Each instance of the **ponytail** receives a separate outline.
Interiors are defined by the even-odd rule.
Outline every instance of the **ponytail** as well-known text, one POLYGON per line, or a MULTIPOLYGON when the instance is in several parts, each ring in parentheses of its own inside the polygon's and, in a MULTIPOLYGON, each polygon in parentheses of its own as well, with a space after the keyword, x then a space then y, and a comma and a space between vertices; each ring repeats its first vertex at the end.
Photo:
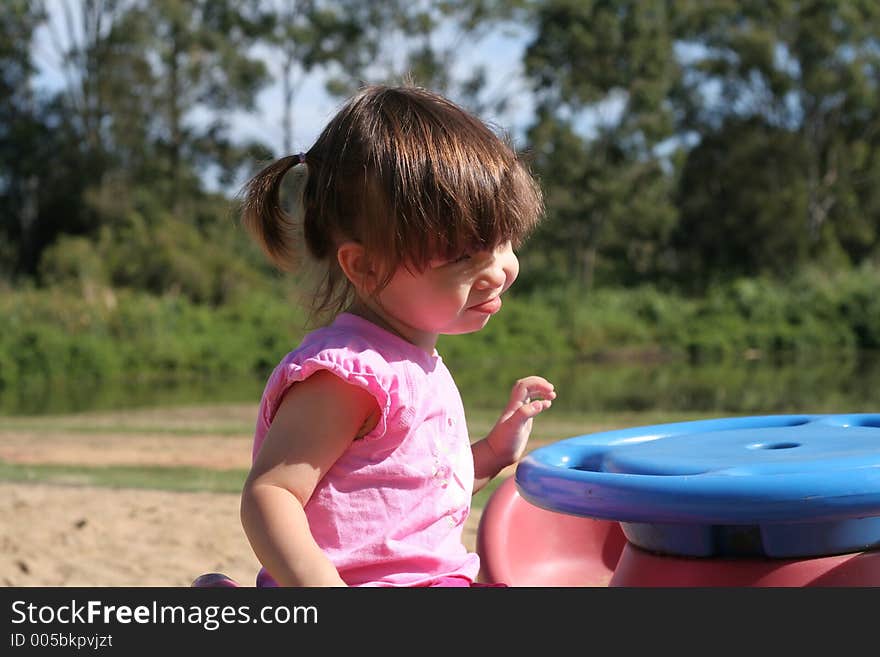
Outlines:
MULTIPOLYGON (((300 153, 282 158, 264 168, 246 183, 243 190, 244 196, 242 207, 242 222, 273 264, 283 271, 291 271, 297 266, 296 245, 300 240, 302 220, 297 221, 281 207, 280 191, 284 177, 290 169, 305 162, 305 154, 300 153)), ((305 175, 301 175, 294 191, 294 214, 302 214, 301 199, 305 175)))

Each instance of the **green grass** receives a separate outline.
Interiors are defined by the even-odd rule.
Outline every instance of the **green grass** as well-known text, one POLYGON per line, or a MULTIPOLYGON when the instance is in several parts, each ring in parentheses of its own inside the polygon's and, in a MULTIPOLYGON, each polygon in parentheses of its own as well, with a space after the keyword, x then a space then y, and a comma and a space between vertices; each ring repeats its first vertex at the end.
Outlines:
MULTIPOLYGON (((182 492, 240 493, 248 471, 241 469, 223 470, 183 466, 122 465, 102 466, 43 464, 13 464, 0 460, 0 482, 28 482, 120 488, 146 489, 182 492)), ((180 435, 210 434, 227 435, 249 433, 248 429, 232 421, 211 426, 187 427, 179 420, 169 422, 169 426, 143 426, 135 419, 122 416, 110 420, 97 414, 78 417, 64 416, 53 418, 6 418, 1 425, 4 430, 39 430, 84 433, 112 433, 116 434, 161 433, 180 435)), ((652 412, 601 414, 554 413, 550 411, 536 419, 532 434, 533 445, 545 444, 577 435, 619 428, 700 419, 711 415, 674 412, 652 412)), ((472 435, 475 439, 487 434, 497 417, 497 411, 478 410, 469 412, 469 426, 472 435)), ((497 478, 473 496, 473 507, 482 508, 501 480, 497 478)))
POLYGON ((248 471, 239 469, 221 470, 187 467, 137 466, 105 466, 101 467, 73 465, 37 464, 30 465, 12 464, 0 461, 0 481, 13 482, 32 482, 117 488, 151 489, 178 492, 240 493, 248 471))
POLYGON ((32 421, 0 422, 0 430, 7 431, 51 431, 80 434, 127 434, 190 436, 218 435, 225 436, 237 436, 250 434, 253 430, 253 426, 204 426, 189 428, 157 425, 153 426, 99 425, 60 423, 47 423, 43 421, 38 420, 32 421))
MULTIPOLYGON (((579 435, 624 428, 712 418, 719 417, 719 413, 694 412, 650 411, 607 413, 594 413, 558 412, 552 408, 535 419, 530 439, 534 443, 554 442, 579 435)), ((478 409, 468 411, 468 425, 472 438, 476 439, 488 434, 498 417, 498 412, 478 409)))

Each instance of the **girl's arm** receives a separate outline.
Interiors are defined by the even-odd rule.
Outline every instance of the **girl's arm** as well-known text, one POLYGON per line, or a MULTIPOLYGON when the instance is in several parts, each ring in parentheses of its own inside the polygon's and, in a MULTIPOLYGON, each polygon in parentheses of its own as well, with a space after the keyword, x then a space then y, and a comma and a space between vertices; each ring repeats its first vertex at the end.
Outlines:
POLYGON ((540 376, 530 376, 519 380, 514 384, 508 404, 498 421, 488 435, 472 445, 475 473, 474 494, 482 488, 504 468, 517 462, 525 452, 534 417, 551 406, 551 402, 556 396, 553 385, 540 376))
POLYGON ((346 586, 335 567, 316 544, 308 525, 304 509, 319 481, 348 447, 354 438, 369 431, 368 421, 375 425, 378 409, 375 399, 365 390, 349 384, 328 371, 318 371, 304 381, 294 384, 284 396, 243 488, 240 511, 243 528, 259 561, 281 586, 346 586))

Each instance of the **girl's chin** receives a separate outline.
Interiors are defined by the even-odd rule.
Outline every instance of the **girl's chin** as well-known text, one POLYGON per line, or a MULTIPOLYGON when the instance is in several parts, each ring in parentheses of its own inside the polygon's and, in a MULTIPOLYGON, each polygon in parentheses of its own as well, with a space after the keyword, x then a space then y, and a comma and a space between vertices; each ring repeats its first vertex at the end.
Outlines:
POLYGON ((470 333, 478 331, 486 326, 492 315, 482 314, 475 317, 464 318, 447 329, 443 331, 443 334, 450 335, 457 335, 470 333))

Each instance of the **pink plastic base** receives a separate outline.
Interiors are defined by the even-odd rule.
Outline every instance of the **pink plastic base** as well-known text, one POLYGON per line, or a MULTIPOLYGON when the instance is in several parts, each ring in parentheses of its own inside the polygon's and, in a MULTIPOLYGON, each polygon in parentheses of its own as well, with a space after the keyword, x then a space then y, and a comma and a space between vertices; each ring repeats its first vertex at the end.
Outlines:
POLYGON ((880 551, 873 551, 804 559, 724 559, 679 557, 653 554, 627 543, 608 586, 655 587, 799 587, 818 586, 841 587, 880 586, 880 551))
POLYGON ((482 513, 477 534, 477 551, 481 558, 481 581, 505 583, 510 586, 607 586, 626 541, 619 523, 552 512, 533 505, 520 497, 512 477, 500 484, 490 497, 482 513))

